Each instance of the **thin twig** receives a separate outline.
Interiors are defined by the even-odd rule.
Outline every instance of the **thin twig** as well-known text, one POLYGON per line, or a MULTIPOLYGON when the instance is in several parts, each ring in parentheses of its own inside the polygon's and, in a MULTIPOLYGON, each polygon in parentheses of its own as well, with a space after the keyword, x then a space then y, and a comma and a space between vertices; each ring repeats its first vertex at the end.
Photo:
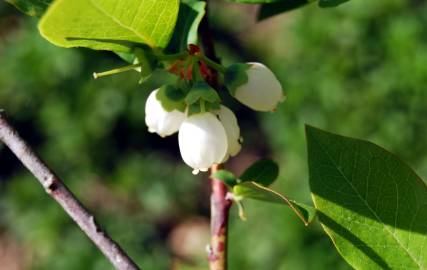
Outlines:
POLYGON ((18 133, 9 123, 6 118, 4 111, 0 109, 0 139, 17 157, 25 166, 38 180, 48 194, 60 204, 65 211, 77 224, 81 229, 93 242, 114 266, 119 270, 138 270, 139 268, 129 257, 118 244, 114 242, 106 232, 97 224, 93 215, 86 210, 84 206, 80 203, 74 195, 43 161, 39 158, 26 142, 20 137, 18 133))
MULTIPOLYGON (((209 260, 210 270, 227 270, 227 244, 229 211, 232 203, 232 201, 226 198, 227 192, 227 187, 223 182, 217 179, 211 179, 212 192, 211 195, 211 243, 209 253, 209 260)), ((209 1, 205 1, 207 5, 206 9, 206 13, 200 25, 200 36, 205 55, 216 63, 220 63, 216 53, 214 43, 208 20, 208 13, 209 1)), ((221 88, 219 83, 217 70, 212 70, 213 77, 209 83, 218 90, 221 88)), ((211 174, 215 173, 220 167, 219 165, 213 165, 211 168, 211 174)))

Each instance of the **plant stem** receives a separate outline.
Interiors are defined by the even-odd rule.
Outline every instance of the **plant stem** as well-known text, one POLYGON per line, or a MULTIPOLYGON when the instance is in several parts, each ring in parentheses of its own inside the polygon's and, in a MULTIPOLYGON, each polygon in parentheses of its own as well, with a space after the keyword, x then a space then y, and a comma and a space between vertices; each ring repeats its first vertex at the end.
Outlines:
POLYGON ((65 211, 77 224, 81 229, 92 241, 115 267, 117 270, 138 270, 139 268, 122 249, 117 243, 113 241, 110 237, 97 223, 94 217, 78 200, 75 196, 54 173, 36 154, 25 141, 21 138, 16 130, 9 124, 3 111, 0 108, 0 139, 17 157, 25 166, 38 180, 48 194, 60 204, 65 211))
MULTIPOLYGON (((229 211, 232 204, 232 201, 226 198, 227 192, 228 191, 226 185, 221 181, 217 179, 211 179, 211 185, 212 189, 211 194, 211 244, 208 258, 209 262, 210 270, 227 270, 227 244, 229 211)), ((219 59, 217 58, 208 19, 208 13, 209 1, 207 0, 206 3, 206 13, 201 23, 199 31, 200 31, 201 42, 203 46, 205 55, 211 60, 216 63, 220 63, 219 59)), ((209 83, 217 90, 221 88, 219 84, 217 71, 214 68, 212 71, 213 75, 209 83)), ((220 165, 214 165, 210 168, 212 174, 220 169, 220 165)))
MULTIPOLYGON (((228 191, 226 185, 220 180, 212 178, 211 209, 211 242, 208 259, 209 259, 210 270, 227 270, 227 250, 228 222, 229 212, 231 205, 231 200, 226 198, 227 192, 228 191)), ((213 165, 211 168, 211 174, 215 173, 216 171, 220 169, 220 165, 213 165)))

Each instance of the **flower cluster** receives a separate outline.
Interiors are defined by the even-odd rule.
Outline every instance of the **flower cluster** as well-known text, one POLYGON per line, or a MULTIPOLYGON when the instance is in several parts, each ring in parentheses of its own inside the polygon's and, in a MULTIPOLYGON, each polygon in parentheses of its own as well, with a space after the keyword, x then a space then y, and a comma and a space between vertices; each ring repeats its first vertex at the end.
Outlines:
POLYGON ((243 104, 257 111, 274 111, 279 103, 284 97, 280 83, 272 72, 265 65, 258 63, 235 64, 226 68, 197 53, 184 60, 175 61, 167 71, 177 75, 177 83, 165 85, 151 92, 146 102, 145 109, 145 120, 149 131, 164 137, 178 132, 178 138, 181 155, 185 163, 194 169, 192 173, 196 174, 200 171, 206 171, 214 164, 219 164, 238 154, 241 149, 241 141, 240 130, 236 116, 229 108, 222 104, 218 92, 207 83, 212 75, 211 67, 223 75, 224 84, 231 95, 243 104))

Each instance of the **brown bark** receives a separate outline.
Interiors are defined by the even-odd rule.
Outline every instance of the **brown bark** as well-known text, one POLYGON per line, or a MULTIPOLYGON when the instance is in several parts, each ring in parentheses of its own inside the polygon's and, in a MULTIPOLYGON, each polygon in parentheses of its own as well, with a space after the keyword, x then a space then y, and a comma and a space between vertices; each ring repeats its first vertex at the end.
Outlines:
POLYGON ((81 229, 92 241, 115 267, 117 270, 138 270, 139 268, 129 257, 116 242, 113 241, 110 237, 96 222, 94 217, 78 200, 75 196, 54 173, 36 154, 24 140, 20 137, 18 133, 8 122, 4 113, 0 108, 0 139, 16 156, 24 165, 37 179, 43 187, 46 192, 61 205, 64 210, 77 224, 81 229))

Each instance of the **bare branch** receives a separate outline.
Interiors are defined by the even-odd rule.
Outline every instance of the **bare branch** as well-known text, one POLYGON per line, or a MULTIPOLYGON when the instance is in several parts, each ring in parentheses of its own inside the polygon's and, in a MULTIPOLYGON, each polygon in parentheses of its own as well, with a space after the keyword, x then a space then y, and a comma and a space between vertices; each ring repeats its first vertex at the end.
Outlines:
POLYGON ((90 213, 85 208, 77 199, 74 195, 64 184, 47 166, 35 153, 25 141, 20 137, 18 133, 7 121, 4 111, 0 109, 0 140, 5 143, 25 166, 39 181, 47 193, 59 203, 65 211, 77 224, 81 229, 93 242, 114 266, 119 270, 138 270, 139 268, 122 249, 118 244, 113 241, 110 237, 96 222, 94 216, 90 213))

